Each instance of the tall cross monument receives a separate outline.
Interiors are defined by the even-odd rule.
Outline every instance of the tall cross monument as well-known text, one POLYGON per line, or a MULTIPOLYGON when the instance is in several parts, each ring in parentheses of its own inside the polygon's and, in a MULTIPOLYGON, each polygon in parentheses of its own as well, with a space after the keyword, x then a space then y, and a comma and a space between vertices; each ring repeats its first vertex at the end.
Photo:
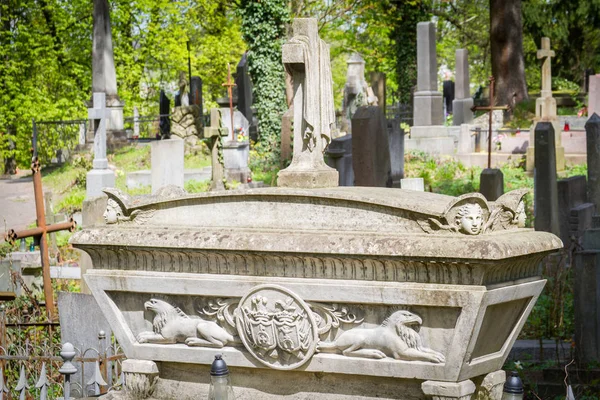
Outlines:
POLYGON ((292 162, 289 167, 278 173, 278 186, 305 188, 313 188, 338 186, 338 172, 325 164, 323 154, 331 139, 331 132, 335 125, 335 115, 333 101, 333 89, 330 64, 329 46, 319 38, 317 20, 313 18, 298 18, 293 21, 293 37, 283 46, 282 53, 284 65, 293 82, 293 106, 294 112, 293 123, 294 137, 292 162))

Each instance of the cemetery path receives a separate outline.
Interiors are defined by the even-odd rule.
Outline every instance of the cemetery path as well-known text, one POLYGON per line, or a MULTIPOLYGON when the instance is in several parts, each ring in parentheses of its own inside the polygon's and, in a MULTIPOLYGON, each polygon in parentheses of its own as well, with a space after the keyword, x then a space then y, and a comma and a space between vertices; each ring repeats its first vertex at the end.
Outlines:
POLYGON ((0 232, 3 233, 10 229, 20 230, 24 229, 36 219, 34 194, 31 171, 27 170, 20 172, 9 179, 0 179, 0 232))

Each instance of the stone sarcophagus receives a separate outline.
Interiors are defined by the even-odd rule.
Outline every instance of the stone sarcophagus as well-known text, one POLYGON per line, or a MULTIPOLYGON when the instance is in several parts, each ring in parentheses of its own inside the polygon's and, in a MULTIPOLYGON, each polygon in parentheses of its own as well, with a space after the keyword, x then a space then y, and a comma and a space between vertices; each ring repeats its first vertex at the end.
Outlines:
POLYGON ((237 399, 464 398, 500 398, 504 376, 501 367, 546 282, 540 276, 540 261, 563 244, 552 234, 521 228, 524 221, 523 191, 509 192, 491 204, 478 194, 451 197, 432 193, 380 188, 343 187, 322 189, 273 188, 192 195, 166 191, 157 196, 133 199, 110 190, 105 224, 80 231, 71 239, 74 246, 90 254, 94 267, 84 276, 129 360, 143 360, 136 372, 135 361, 128 363, 128 374, 134 375, 139 398, 172 399, 204 398, 208 390, 210 364, 218 353, 229 365, 237 399), (145 386, 138 381, 145 371, 151 371, 145 386))

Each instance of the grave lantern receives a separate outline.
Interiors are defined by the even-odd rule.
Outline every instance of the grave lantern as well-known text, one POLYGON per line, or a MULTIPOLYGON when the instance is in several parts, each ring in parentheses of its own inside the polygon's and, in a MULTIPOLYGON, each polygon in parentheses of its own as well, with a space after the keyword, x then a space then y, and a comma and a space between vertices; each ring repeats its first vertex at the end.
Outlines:
POLYGON ((227 365, 223 359, 221 354, 217 354, 211 366, 211 379, 208 398, 210 400, 231 400, 235 399, 231 383, 229 372, 227 365))
POLYGON ((523 400, 524 390, 522 382, 517 372, 511 371, 508 376, 504 385, 502 400, 523 400))

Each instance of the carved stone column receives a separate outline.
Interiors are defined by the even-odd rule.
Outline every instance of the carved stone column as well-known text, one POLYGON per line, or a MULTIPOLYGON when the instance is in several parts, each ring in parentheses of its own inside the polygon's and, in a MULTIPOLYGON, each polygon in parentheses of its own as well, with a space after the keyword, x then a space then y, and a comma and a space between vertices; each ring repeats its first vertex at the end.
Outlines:
POLYGON ((424 394, 433 400, 450 400, 454 399, 461 400, 468 400, 472 398, 472 396, 476 389, 475 385, 470 379, 456 383, 451 382, 429 381, 423 382, 421 387, 424 394))
POLYGON ((123 362, 122 369, 125 376, 125 390, 129 396, 136 400, 148 399, 153 393, 158 379, 158 369, 156 363, 151 361, 143 360, 128 359, 123 362))
POLYGON ((506 374, 504 370, 499 370, 485 375, 480 385, 479 383, 477 389, 474 399, 479 400, 501 400, 503 391, 503 386, 506 379, 506 374))

